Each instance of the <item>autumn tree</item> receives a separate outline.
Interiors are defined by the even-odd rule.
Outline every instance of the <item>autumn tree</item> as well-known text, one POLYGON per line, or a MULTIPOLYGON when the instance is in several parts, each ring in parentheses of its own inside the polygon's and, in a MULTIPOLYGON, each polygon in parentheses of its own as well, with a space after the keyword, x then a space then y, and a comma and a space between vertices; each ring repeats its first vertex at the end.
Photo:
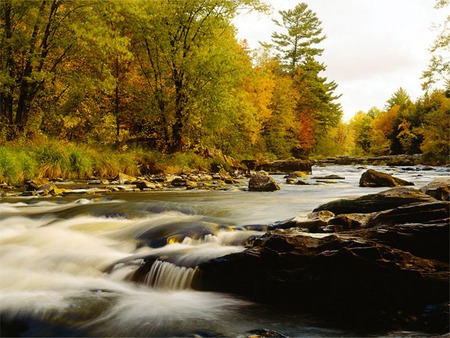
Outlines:
POLYGON ((361 111, 357 112, 353 117, 350 122, 350 127, 353 131, 355 140, 355 145, 358 149, 354 151, 363 155, 366 155, 370 153, 371 142, 369 133, 371 129, 371 124, 373 120, 380 112, 375 106, 367 113, 361 111))
POLYGON ((197 92, 216 82, 220 82, 224 76, 235 70, 227 63, 230 53, 226 52, 222 54, 223 49, 216 47, 221 40, 226 39, 234 32, 231 21, 241 6, 248 6, 259 7, 259 0, 242 0, 238 1, 228 0, 219 2, 211 0, 199 1, 194 0, 168 1, 157 0, 144 3, 136 3, 134 20, 136 27, 134 42, 136 47, 135 52, 152 94, 149 110, 153 115, 155 129, 162 141, 159 148, 171 152, 180 151, 189 141, 186 134, 186 129, 192 120, 197 102, 192 101, 192 97, 198 97, 197 92))
POLYGON ((421 144, 421 149, 426 159, 434 161, 437 163, 444 164, 449 162, 450 150, 450 99, 443 90, 434 90, 433 92, 424 96, 418 103, 418 109, 420 110, 422 118, 422 122, 421 126, 416 128, 415 132, 423 136, 423 141, 421 144))
POLYGON ((128 43, 128 38, 116 35, 106 21, 106 6, 112 2, 56 0, 28 1, 21 0, 17 1, 7 0, 1 2, 1 14, 5 24, 0 27, 1 44, 2 48, 0 82, 0 117, 7 128, 11 137, 25 130, 30 123, 29 119, 32 114, 34 124, 57 135, 59 130, 68 126, 78 133, 86 133, 89 128, 80 122, 89 118, 95 106, 102 115, 101 96, 114 88, 114 79, 105 66, 105 61, 113 50, 125 50, 128 43), (68 117, 81 111, 78 118, 73 119, 68 117), (53 123, 42 121, 44 114, 53 123))
MULTIPOLYGON (((318 137, 323 132, 340 121, 342 114, 341 105, 335 102, 340 96, 333 94, 337 87, 336 83, 332 81, 328 82, 327 78, 320 75, 327 67, 318 60, 324 50, 317 46, 326 38, 322 33, 321 22, 313 11, 304 3, 300 3, 293 10, 279 11, 282 21, 274 21, 282 32, 273 32, 272 37, 273 46, 276 50, 278 58, 293 79, 297 94, 295 98, 297 103, 296 109, 297 113, 296 118, 297 123, 303 124, 303 130, 312 130, 313 134, 318 137)), ((304 153, 309 149, 305 142, 304 146, 299 149, 299 153, 304 153)))

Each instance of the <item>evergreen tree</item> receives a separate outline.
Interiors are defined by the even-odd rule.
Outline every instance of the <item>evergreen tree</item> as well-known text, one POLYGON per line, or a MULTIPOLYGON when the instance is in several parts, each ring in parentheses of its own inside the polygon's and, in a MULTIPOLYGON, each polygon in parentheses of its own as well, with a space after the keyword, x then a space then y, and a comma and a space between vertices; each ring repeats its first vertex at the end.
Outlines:
MULTIPOLYGON (((317 59, 322 55, 323 49, 317 46, 327 37, 322 34, 321 22, 313 11, 304 3, 300 3, 294 9, 279 12, 282 18, 281 22, 275 20, 276 25, 283 31, 272 33, 272 41, 278 57, 286 70, 294 80, 297 95, 295 99, 297 103, 297 123, 309 124, 298 129, 312 130, 315 138, 318 138, 331 127, 337 125, 342 116, 341 105, 335 101, 341 96, 334 94, 337 84, 320 75, 327 67, 317 59)), ((300 146, 299 153, 305 152, 306 148, 300 146)))

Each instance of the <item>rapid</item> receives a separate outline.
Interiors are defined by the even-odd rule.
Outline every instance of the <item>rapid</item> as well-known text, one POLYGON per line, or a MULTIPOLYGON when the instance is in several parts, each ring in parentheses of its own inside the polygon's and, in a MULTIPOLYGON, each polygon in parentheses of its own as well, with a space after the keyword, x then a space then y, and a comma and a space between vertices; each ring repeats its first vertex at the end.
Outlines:
MULTIPOLYGON (((274 176, 282 189, 275 192, 247 192, 244 186, 220 191, 180 190, 122 193, 113 193, 102 196, 54 197, 48 198, 20 197, 0 199, 0 312, 4 335, 41 336, 116 336, 128 337, 205 336, 247 337, 246 332, 261 328, 278 331, 289 336, 346 336, 352 333, 331 328, 310 317, 266 307, 232 295, 195 290, 194 286, 199 275, 197 265, 208 260, 244 250, 253 237, 262 235, 268 225, 294 217, 304 218, 318 205, 340 198, 350 198, 381 191, 387 188, 358 188, 358 181, 364 169, 351 166, 330 166, 326 167, 314 167, 311 177, 337 174, 346 178, 323 184, 311 178, 312 185, 287 185, 283 176, 274 176)), ((396 176, 413 182, 420 188, 437 177, 449 175, 447 168, 414 169, 377 167, 396 176)))

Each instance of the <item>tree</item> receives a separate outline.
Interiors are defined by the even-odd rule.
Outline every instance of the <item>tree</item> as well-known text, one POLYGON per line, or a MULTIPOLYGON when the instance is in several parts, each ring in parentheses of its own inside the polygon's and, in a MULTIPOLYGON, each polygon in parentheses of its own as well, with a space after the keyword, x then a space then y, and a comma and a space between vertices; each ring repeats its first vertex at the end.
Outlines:
POLYGON ((189 141, 185 132, 189 122, 193 119, 196 103, 190 99, 199 96, 196 92, 213 83, 221 80, 224 75, 233 71, 227 63, 228 51, 223 54, 217 53, 219 49, 215 47, 221 40, 229 38, 230 34, 235 34, 230 22, 241 6, 251 6, 259 9, 259 0, 227 0, 223 1, 207 0, 202 1, 192 0, 168 1, 156 0, 147 2, 143 6, 142 2, 136 3, 135 11, 136 33, 134 37, 136 47, 135 52, 152 93, 152 98, 149 109, 160 128, 156 130, 162 140, 160 148, 170 152, 180 151, 189 141), (211 60, 214 60, 214 71, 210 70, 211 60))
POLYGON ((385 108, 388 112, 396 106, 397 112, 397 117, 393 123, 393 130, 389 137, 391 145, 390 148, 391 154, 414 153, 417 148, 415 140, 418 140, 417 136, 413 133, 412 129, 413 125, 416 121, 414 121, 414 116, 415 106, 407 93, 403 88, 399 88, 391 97, 387 102, 385 108))
POLYGON ((291 72, 295 72, 300 65, 305 62, 308 57, 314 57, 322 55, 323 49, 315 47, 327 37, 322 34, 321 22, 313 11, 309 9, 306 3, 300 3, 294 9, 285 11, 279 11, 283 21, 273 20, 276 25, 286 32, 280 33, 276 32, 272 33, 272 38, 275 48, 278 52, 278 57, 282 62, 291 72))
MULTIPOLYGON (((320 133, 324 132, 329 128, 336 125, 342 117, 341 105, 335 102, 340 96, 333 94, 338 85, 333 81, 328 82, 327 78, 319 74, 326 70, 326 66, 317 60, 324 50, 316 46, 326 38, 322 33, 321 23, 314 12, 309 9, 305 3, 300 3, 292 10, 279 12, 282 18, 281 22, 275 21, 276 25, 282 29, 281 33, 276 32, 272 34, 273 45, 278 52, 277 56, 287 72, 293 78, 297 94, 295 98, 297 104, 296 111, 296 122, 305 124, 301 130, 311 130, 316 139, 320 137, 320 133)), ((303 151, 309 147, 303 147, 303 151)))
MULTIPOLYGON (((375 116, 369 112, 370 113, 366 113, 362 111, 358 111, 360 112, 356 113, 350 122, 350 127, 353 131, 355 136, 355 145, 361 149, 363 154, 368 154, 370 151, 371 142, 369 133, 371 129, 371 124, 375 116)), ((377 108, 373 108, 369 111, 373 112, 377 108)))
MULTIPOLYGON (((68 102, 81 104, 80 95, 85 96, 88 89, 93 87, 107 92, 112 88, 110 75, 103 66, 112 49, 121 50, 128 42, 128 38, 116 36, 104 19, 105 9, 110 2, 86 0, 82 1, 56 0, 28 1, 24 0, 5 0, 0 3, 1 15, 5 25, 0 26, 0 39, 2 53, 0 59, 0 118, 8 127, 9 136, 13 137, 27 128, 31 114, 48 114, 52 107, 76 108, 68 102), (40 107, 47 108, 44 113, 40 107), (39 99, 40 105, 36 104, 39 99)), ((38 117, 32 122, 37 123, 38 117)))
POLYGON ((372 154, 379 155, 387 155, 392 153, 391 147, 392 147, 393 134, 395 129, 395 124, 398 118, 400 107, 399 105, 394 105, 389 111, 381 113, 374 118, 371 124, 371 128, 369 132, 370 138, 370 150, 372 154))
MULTIPOLYGON (((422 85, 423 89, 427 91, 435 87, 442 85, 450 91, 450 31, 449 27, 450 23, 450 14, 443 24, 439 27, 441 30, 430 49, 431 56, 427 70, 423 71, 422 78, 425 80, 422 85)), ((445 8, 450 5, 450 0, 437 0, 436 3, 435 8, 445 8)))
POLYGON ((419 104, 419 106, 423 113, 422 123, 421 127, 416 128, 415 132, 423 136, 423 142, 421 145, 421 149, 426 159, 436 161, 434 162, 444 164, 449 162, 450 150, 450 98, 448 98, 443 90, 435 90, 430 94, 426 94, 419 104))

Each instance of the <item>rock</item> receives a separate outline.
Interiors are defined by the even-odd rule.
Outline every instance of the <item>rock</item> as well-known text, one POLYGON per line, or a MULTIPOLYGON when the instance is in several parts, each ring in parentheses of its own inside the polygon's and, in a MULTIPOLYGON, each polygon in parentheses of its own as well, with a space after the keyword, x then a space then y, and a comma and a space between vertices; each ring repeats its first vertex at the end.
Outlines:
POLYGON ((313 179, 320 180, 343 180, 346 178, 338 175, 334 175, 334 174, 332 175, 320 176, 316 176, 312 177, 313 179))
POLYGON ((295 178, 288 177, 286 180, 286 184, 296 185, 295 184, 299 181, 297 180, 299 179, 295 178))
POLYGON ((375 194, 365 195, 355 199, 342 199, 334 201, 321 205, 312 211, 328 210, 337 215, 341 214, 356 213, 371 213, 395 208, 402 205, 418 202, 434 202, 437 200, 432 197, 423 193, 417 189, 402 187, 397 187, 375 194))
POLYGON ((328 221, 334 217, 334 215, 332 212, 325 210, 321 211, 315 212, 308 214, 307 219, 306 221, 302 221, 296 222, 296 227, 307 230, 310 232, 323 232, 322 228, 328 225, 328 221))
POLYGON ((251 191, 275 191, 280 189, 279 185, 277 184, 273 178, 266 173, 262 171, 258 172, 251 176, 251 177, 248 184, 248 190, 251 191))
POLYGON ((245 251, 214 259, 200 265, 201 277, 198 288, 207 291, 228 292, 240 295, 259 302, 298 311, 313 313, 336 324, 352 327, 354 329, 375 330, 410 329, 444 333, 448 331, 448 313, 443 305, 449 300, 449 283, 448 264, 418 257, 410 253, 370 240, 328 236, 320 239, 302 235, 294 228, 286 230, 277 230, 270 232, 254 242, 253 246, 245 251), (441 309, 431 313, 427 310, 432 305, 434 309, 441 309))
POLYGON ((246 337, 249 338, 259 338, 270 337, 283 338, 287 338, 287 336, 279 332, 274 330, 262 329, 255 329, 246 332, 246 337))
POLYGON ((438 178, 433 180, 432 182, 425 186, 420 189, 420 190, 426 194, 431 196, 439 200, 447 201, 450 200, 450 177, 441 177, 443 178, 438 178))
POLYGON ((388 225, 381 225, 369 229, 363 230, 363 237, 387 244, 392 247, 409 252, 416 256, 440 261, 449 264, 449 221, 423 224, 419 223, 412 223, 388 225))
POLYGON ((30 191, 35 191, 47 185, 53 184, 52 183, 52 182, 45 178, 42 178, 38 177, 26 182, 27 189, 25 190, 30 191))
POLYGON ((364 173, 362 175, 359 182, 359 187, 391 187, 404 186, 413 185, 415 184, 398 178, 396 178, 389 174, 379 172, 373 169, 369 169, 364 173))
POLYGON ((308 174, 302 171, 295 171, 289 174, 291 177, 291 175, 296 177, 299 178, 308 178, 308 174))
POLYGON ((327 225, 329 220, 334 217, 334 214, 330 212, 325 210, 308 214, 307 220, 303 220, 299 218, 295 217, 287 220, 276 222, 268 226, 269 230, 281 229, 298 228, 303 231, 316 232, 324 232, 320 229, 327 225))
POLYGON ((186 179, 180 177, 176 177, 171 181, 171 185, 174 187, 180 187, 193 188, 197 187, 198 184, 196 182, 186 179))
POLYGON ((136 181, 136 178, 129 175, 123 173, 119 173, 118 176, 115 177, 111 183, 124 184, 130 184, 135 181, 136 181))
POLYGON ((380 225, 389 225, 411 223, 421 223, 425 224, 440 223, 448 221, 450 217, 450 202, 438 201, 432 202, 414 203, 406 205, 403 205, 393 209, 384 211, 378 213, 367 222, 366 227, 374 227, 380 225))
POLYGON ((134 185, 139 189, 142 190, 149 190, 156 189, 161 187, 159 183, 151 182, 141 179, 139 179, 131 183, 134 185))
POLYGON ((329 220, 327 226, 323 230, 326 232, 336 232, 347 231, 357 229, 364 227, 373 216, 373 214, 357 214, 353 213, 351 214, 341 214, 329 220))
POLYGON ((303 172, 307 174, 312 174, 312 165, 310 161, 302 160, 280 160, 271 162, 263 163, 256 166, 256 170, 262 170, 271 173, 280 173, 299 172, 303 172))

